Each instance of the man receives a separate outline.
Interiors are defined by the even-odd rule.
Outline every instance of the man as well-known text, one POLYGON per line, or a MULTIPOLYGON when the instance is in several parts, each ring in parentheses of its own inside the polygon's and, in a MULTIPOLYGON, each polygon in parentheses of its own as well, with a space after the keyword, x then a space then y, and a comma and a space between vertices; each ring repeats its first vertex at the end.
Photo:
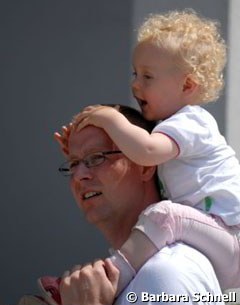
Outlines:
MULTIPOLYGON (((155 181, 155 167, 146 167, 135 164, 128 159, 121 153, 106 154, 103 162, 97 166, 88 168, 81 161, 74 169, 71 179, 71 188, 78 205, 85 215, 88 221, 97 226, 114 249, 118 249, 127 239, 141 212, 151 204, 160 201, 160 197, 155 181)), ((192 295, 196 293, 205 295, 209 292, 213 294, 222 294, 212 268, 208 260, 201 254, 195 250, 185 245, 177 244, 165 248, 147 262, 117 300, 115 304, 126 304, 134 302, 134 298, 138 298, 137 303, 150 303, 157 299, 162 293, 162 302, 166 303, 166 297, 182 296, 175 303, 187 303, 185 298, 189 297, 188 304, 192 302, 192 295)), ((78 267, 65 275, 60 288, 63 304, 105 304, 112 304, 118 276, 118 270, 108 261, 104 262, 100 260, 82 267, 78 267)), ((68 146, 70 159, 76 159, 81 160, 90 154, 97 152, 115 152, 119 150, 103 130, 92 126, 88 126, 79 132, 70 134, 68 146)), ((130 118, 134 121, 134 115, 138 116, 134 110, 130 118)), ((194 301, 200 304, 199 300, 194 301)))
MULTIPOLYGON (((70 182, 72 191, 78 205, 85 215, 88 221, 96 226, 103 234, 114 249, 119 249, 128 237, 141 212, 151 204, 161 201, 156 182, 155 167, 146 167, 137 165, 125 157, 102 129, 90 125, 78 132, 71 132, 68 141, 68 158, 72 160, 70 169, 71 173, 70 182)), ((206 298, 210 295, 220 295, 221 291, 212 267, 208 260, 202 254, 186 245, 179 243, 164 248, 151 258, 139 271, 135 277, 116 300, 114 300, 119 274, 118 270, 109 259, 104 261, 98 260, 83 266, 76 266, 70 271, 64 273, 60 286, 60 292, 63 305, 108 305, 112 304, 119 305, 132 303, 139 304, 151 304, 155 302, 159 304, 173 303, 184 304, 206 304, 206 298), (200 296, 206 296, 203 300, 200 296)), ((146 124, 139 113, 123 106, 118 109, 134 124, 146 124)), ((225 304, 220 302, 208 302, 208 304, 225 304)))

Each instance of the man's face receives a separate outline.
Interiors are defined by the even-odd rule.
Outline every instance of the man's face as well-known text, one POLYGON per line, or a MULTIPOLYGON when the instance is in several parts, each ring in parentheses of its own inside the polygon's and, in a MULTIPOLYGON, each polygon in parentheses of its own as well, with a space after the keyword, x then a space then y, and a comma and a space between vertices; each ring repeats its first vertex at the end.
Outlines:
MULTIPOLYGON (((140 212, 138 207, 139 203, 144 198, 143 189, 143 179, 141 174, 143 167, 136 165, 121 153, 117 154, 106 155, 106 160, 101 164, 95 167, 87 168, 81 161, 78 165, 75 172, 71 178, 71 188, 78 205, 85 215, 88 221, 97 225, 106 222, 121 222, 128 217, 136 212, 136 217, 140 212)), ((119 150, 103 130, 92 126, 88 126, 77 133, 73 132, 70 136, 69 141, 69 159, 82 159, 92 153, 108 151, 119 150)))

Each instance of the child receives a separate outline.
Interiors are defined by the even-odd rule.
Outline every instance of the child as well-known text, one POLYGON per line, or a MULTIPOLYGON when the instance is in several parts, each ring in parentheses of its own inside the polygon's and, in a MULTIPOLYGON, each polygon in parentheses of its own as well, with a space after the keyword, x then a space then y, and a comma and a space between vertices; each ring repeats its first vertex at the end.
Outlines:
MULTIPOLYGON (((143 212, 130 237, 120 250, 114 252, 112 260, 120 270, 120 279, 117 293, 120 293, 147 259, 167 244, 180 240, 193 246, 205 254, 212 261, 222 289, 240 287, 240 166, 233 151, 220 134, 215 119, 199 105, 216 100, 223 85, 222 72, 225 65, 226 47, 218 32, 216 23, 198 16, 192 11, 175 12, 150 16, 139 29, 138 41, 133 54, 134 79, 132 83, 132 91, 141 108, 143 115, 146 119, 160 121, 150 135, 144 130, 132 124, 114 108, 99 106, 87 107, 75 120, 75 128, 80 129, 90 124, 104 129, 125 155, 134 162, 146 166, 158 165, 158 171, 166 196, 172 201, 163 201, 153 205, 143 212)), ((53 278, 46 277, 39 280, 44 290, 48 291, 47 282, 52 288, 55 282, 53 278)), ((55 135, 66 151, 67 136, 70 131, 65 129, 63 136, 55 135)))

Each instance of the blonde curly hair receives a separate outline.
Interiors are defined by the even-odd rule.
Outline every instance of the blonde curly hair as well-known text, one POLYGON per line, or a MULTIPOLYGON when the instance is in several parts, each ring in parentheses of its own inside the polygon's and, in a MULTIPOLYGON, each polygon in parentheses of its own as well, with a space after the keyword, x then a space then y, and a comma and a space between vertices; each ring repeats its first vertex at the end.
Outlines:
POLYGON ((207 103, 217 100, 224 85, 223 75, 223 71, 226 61, 226 46, 225 42, 221 37, 218 29, 219 25, 218 22, 204 18, 198 16, 195 11, 189 9, 181 12, 177 11, 173 11, 163 14, 150 15, 145 21, 139 29, 137 39, 139 43, 149 41, 166 51, 173 56, 179 67, 188 73, 200 86, 200 92, 198 98, 197 103, 207 103))

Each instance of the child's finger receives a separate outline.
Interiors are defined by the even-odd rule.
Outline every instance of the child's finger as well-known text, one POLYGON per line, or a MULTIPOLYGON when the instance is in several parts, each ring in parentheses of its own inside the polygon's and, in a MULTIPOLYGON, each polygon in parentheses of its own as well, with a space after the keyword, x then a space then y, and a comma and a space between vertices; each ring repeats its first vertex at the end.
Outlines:
POLYGON ((63 138, 60 134, 56 132, 54 135, 55 140, 57 141, 60 146, 63 153, 67 158, 68 154, 69 156, 68 143, 66 139, 63 139, 63 138))
POLYGON ((56 132, 54 133, 54 137, 56 140, 61 139, 59 140, 63 139, 67 139, 66 138, 63 134, 58 133, 60 132, 56 132))
POLYGON ((81 129, 78 130, 78 126, 81 124, 83 124, 81 123, 89 117, 87 116, 83 116, 85 117, 77 118, 77 119, 74 123, 74 130, 77 131, 79 131, 81 129))
POLYGON ((65 144, 63 144, 63 139, 62 135, 57 132, 54 133, 54 138, 61 146, 65 144))
POLYGON ((73 125, 74 124, 70 123, 67 125, 67 129, 66 132, 68 136, 69 136, 73 127, 73 125))
POLYGON ((88 113, 91 113, 91 111, 85 111, 81 113, 75 117, 74 122, 74 123, 79 122, 90 114, 88 113))
POLYGON ((58 143, 62 146, 63 144, 63 146, 67 145, 67 139, 58 133, 54 133, 54 137, 56 141, 57 140, 58 143))
POLYGON ((89 109, 85 109, 79 114, 74 117, 74 124, 77 123, 78 123, 84 119, 85 117, 89 117, 92 114, 98 110, 100 110, 98 109, 104 107, 102 106, 99 107, 95 108, 97 107, 90 108, 89 106, 89 109))
POLYGON ((82 129, 88 125, 89 125, 89 123, 88 118, 83 119, 78 125, 77 123, 76 132, 78 132, 82 129))
POLYGON ((70 133, 69 128, 66 126, 62 126, 62 133, 63 137, 68 137, 70 133))
POLYGON ((97 105, 93 105, 85 107, 81 113, 85 111, 89 111, 90 109, 90 111, 101 107, 105 107, 99 104, 95 104, 97 105))
POLYGON ((69 155, 69 151, 66 147, 62 147, 62 151, 66 157, 69 155))
POLYGON ((55 132, 54 134, 54 138, 57 140, 62 137, 59 132, 55 132))
POLYGON ((81 113, 82 113, 86 111, 92 111, 90 110, 95 109, 95 106, 88 106, 86 107, 85 107, 81 113))

